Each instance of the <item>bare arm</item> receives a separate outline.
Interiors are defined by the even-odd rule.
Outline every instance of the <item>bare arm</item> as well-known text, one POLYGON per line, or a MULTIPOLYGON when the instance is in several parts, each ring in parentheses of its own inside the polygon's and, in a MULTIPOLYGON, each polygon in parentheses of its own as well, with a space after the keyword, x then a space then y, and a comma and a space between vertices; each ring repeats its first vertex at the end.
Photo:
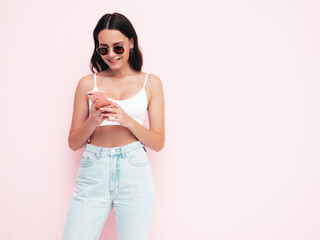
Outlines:
POLYGON ((96 125, 94 125, 91 123, 89 117, 80 128, 76 129, 69 133, 68 141, 69 143, 69 147, 73 150, 75 151, 83 147, 92 134, 96 128, 96 125))
POLYGON ((88 101, 87 103, 86 95, 88 87, 88 82, 84 77, 79 80, 76 90, 74 98, 73 116, 70 130, 68 139, 68 143, 70 148, 75 151, 83 147, 84 145, 93 133, 98 123, 92 118, 88 118, 89 112, 88 101))
POLYGON ((158 152, 164 147, 165 137, 165 112, 164 97, 163 88, 161 80, 157 76, 152 74, 153 78, 151 82, 150 80, 151 98, 148 109, 149 125, 149 129, 148 129, 141 125, 135 120, 133 119, 131 123, 128 127, 131 132, 145 145, 150 148, 158 152))

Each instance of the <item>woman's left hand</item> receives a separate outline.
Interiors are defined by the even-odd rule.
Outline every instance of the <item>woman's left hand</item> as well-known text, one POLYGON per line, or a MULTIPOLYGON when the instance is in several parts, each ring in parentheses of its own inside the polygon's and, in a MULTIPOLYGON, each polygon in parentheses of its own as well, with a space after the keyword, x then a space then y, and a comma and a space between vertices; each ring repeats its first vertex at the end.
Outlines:
POLYGON ((107 107, 101 107, 100 109, 104 111, 106 111, 109 113, 102 113, 108 121, 110 121, 119 122, 122 126, 127 127, 130 125, 133 119, 116 103, 115 102, 108 99, 111 104, 107 107), (110 106, 112 105, 113 107, 110 106), (111 117, 113 118, 110 118, 111 117))

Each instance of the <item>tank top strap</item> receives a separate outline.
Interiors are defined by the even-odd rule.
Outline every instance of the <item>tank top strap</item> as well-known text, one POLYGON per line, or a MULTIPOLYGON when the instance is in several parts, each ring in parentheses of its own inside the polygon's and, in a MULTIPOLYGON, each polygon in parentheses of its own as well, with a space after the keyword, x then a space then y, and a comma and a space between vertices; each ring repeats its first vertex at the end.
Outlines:
POLYGON ((146 83, 149 73, 147 73, 146 76, 143 87, 144 90, 146 83))
POLYGON ((94 90, 98 90, 96 82, 96 73, 94 73, 94 90))

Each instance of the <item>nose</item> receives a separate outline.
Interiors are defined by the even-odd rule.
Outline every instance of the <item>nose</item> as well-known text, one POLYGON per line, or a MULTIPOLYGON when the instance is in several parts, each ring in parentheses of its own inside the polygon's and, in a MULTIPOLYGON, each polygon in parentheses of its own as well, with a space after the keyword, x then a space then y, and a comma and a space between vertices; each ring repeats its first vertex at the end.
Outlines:
POLYGON ((112 59, 113 58, 117 55, 113 50, 111 47, 109 50, 108 48, 108 54, 106 55, 110 56, 108 57, 112 59))

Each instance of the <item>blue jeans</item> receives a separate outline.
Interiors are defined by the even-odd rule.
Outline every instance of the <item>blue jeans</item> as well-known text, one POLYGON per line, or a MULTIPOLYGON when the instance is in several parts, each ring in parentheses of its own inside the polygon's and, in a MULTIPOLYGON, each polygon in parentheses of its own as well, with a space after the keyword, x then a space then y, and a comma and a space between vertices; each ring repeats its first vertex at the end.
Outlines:
POLYGON ((149 160, 145 147, 139 140, 126 145, 109 148, 105 148, 86 143, 84 151, 80 161, 80 165, 77 178, 77 184, 73 191, 73 195, 71 199, 63 232, 63 240, 98 240, 111 209, 115 207, 116 228, 118 240, 147 240, 151 226, 155 208, 156 199, 154 182, 149 160))

